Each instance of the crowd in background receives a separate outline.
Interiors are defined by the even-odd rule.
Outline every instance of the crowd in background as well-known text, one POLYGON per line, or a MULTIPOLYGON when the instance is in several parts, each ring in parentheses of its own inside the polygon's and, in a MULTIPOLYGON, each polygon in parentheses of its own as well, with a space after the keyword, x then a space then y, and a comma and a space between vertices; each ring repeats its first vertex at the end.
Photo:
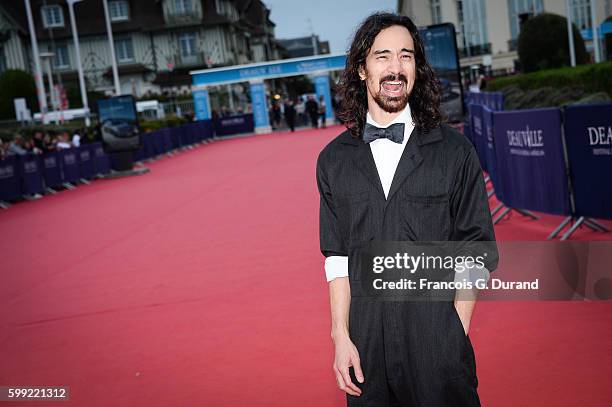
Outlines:
MULTIPOLYGON (((272 130, 288 129, 293 132, 298 127, 326 128, 326 102, 322 95, 317 98, 313 95, 308 95, 295 98, 287 98, 283 100, 279 99, 272 101, 269 107, 269 120, 272 130)), ((252 113, 252 107, 249 103, 245 110, 241 105, 236 109, 232 109, 226 106, 211 111, 211 116, 213 120, 230 116, 252 113)), ((332 108, 335 112, 339 103, 338 97, 334 96, 332 99, 332 108)))
POLYGON ((16 134, 12 141, 4 142, 0 139, 0 159, 10 156, 19 155, 25 155, 31 153, 38 154, 76 147, 80 147, 83 130, 75 130, 71 136, 69 132, 62 132, 36 131, 31 138, 25 137, 20 134, 16 134))
MULTIPOLYGON (((313 128, 326 128, 326 104, 323 96, 319 96, 318 100, 312 94, 294 99, 276 100, 270 105, 269 116, 272 130, 287 128, 293 132, 295 128, 309 126, 313 128)), ((30 154, 41 154, 80 146, 82 138, 86 133, 86 129, 78 129, 71 132, 65 131, 37 130, 30 137, 17 133, 12 140, 7 141, 0 139, 0 160, 10 156, 16 156, 30 154)), ((252 112, 252 108, 249 104, 246 109, 239 107, 234 111, 224 105, 219 111, 212 110, 212 118, 228 117, 252 112)), ((332 101, 332 107, 335 111, 340 102, 333 96, 332 101)))
MULTIPOLYGON (((271 106, 269 112, 271 125, 273 130, 281 128, 284 118, 284 124, 293 132, 296 127, 305 126, 309 126, 313 128, 326 128, 326 111, 327 107, 323 95, 319 96, 318 101, 313 95, 309 95, 305 98, 299 97, 294 100, 288 98, 282 103, 279 101, 274 101, 271 106)), ((337 107, 337 101, 334 97, 332 100, 332 107, 335 111, 337 107)))

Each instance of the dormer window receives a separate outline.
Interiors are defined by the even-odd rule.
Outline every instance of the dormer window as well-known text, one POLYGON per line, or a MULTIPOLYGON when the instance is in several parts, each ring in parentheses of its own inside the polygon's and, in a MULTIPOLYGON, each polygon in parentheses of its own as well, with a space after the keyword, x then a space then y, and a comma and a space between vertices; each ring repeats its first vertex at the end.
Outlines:
POLYGON ((57 5, 48 5, 46 6, 42 6, 41 9, 43 24, 45 28, 52 28, 63 27, 64 23, 63 12, 61 6, 57 5))
POLYGON ((176 13, 179 14, 188 14, 193 12, 193 5, 191 0, 174 0, 174 4, 176 13))
POLYGON ((110 18, 112 22, 123 22, 129 20, 129 5, 127 0, 111 0, 108 4, 109 8, 109 12, 110 18))

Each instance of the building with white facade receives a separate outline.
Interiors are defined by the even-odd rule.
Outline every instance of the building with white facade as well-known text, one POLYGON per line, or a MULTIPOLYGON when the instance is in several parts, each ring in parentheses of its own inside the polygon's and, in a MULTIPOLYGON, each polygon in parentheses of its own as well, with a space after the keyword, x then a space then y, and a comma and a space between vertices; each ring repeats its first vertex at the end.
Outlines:
MULTIPOLYGON (((149 94, 172 94, 189 92, 191 81, 189 70, 265 61, 279 58, 279 47, 274 37, 274 24, 269 17, 270 12, 261 0, 108 0, 109 9, 122 93, 142 97, 149 94)), ((77 86, 77 76, 74 45, 66 0, 31 0, 34 21, 40 52, 54 53, 52 68, 54 77, 66 87, 77 86)), ((111 54, 106 30, 102 0, 87 0, 75 4, 75 9, 81 56, 88 91, 112 92, 111 54)), ((0 71, 7 69, 19 69, 34 72, 24 0, 2 0, 0 4, 0 71)))
MULTIPOLYGON (((518 58, 517 53, 517 40, 519 35, 521 19, 545 12, 566 16, 566 0, 398 0, 397 10, 401 14, 409 16, 419 26, 450 22, 456 27, 461 66, 466 71, 472 66, 483 66, 495 73, 513 72, 515 68, 515 62, 518 58)), ((597 25, 601 24, 608 16, 612 15, 612 0, 570 0, 571 16, 572 22, 582 31, 586 41, 587 51, 592 51, 593 47, 592 41, 585 33, 591 29, 591 3, 596 4, 597 25)))

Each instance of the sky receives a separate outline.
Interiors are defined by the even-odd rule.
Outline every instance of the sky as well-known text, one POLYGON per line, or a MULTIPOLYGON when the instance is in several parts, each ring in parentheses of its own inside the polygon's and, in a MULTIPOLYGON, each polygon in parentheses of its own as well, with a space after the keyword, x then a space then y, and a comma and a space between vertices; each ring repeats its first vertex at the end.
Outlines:
POLYGON ((395 11, 397 4, 397 0, 262 0, 271 11, 270 18, 275 24, 275 38, 282 39, 307 36, 314 32, 321 41, 329 41, 331 53, 337 53, 346 52, 351 38, 356 28, 362 20, 374 11, 395 11))

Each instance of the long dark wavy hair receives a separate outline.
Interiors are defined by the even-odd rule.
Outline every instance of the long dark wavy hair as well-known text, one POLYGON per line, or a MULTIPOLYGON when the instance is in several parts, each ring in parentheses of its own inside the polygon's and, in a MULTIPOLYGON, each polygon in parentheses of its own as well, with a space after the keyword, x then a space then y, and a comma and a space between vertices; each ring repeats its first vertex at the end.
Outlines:
POLYGON ((349 130, 353 137, 360 138, 365 124, 368 105, 367 96, 366 81, 362 81, 359 76, 359 68, 366 68, 366 58, 374 42, 376 36, 384 29, 397 25, 405 27, 410 33, 414 43, 415 53, 416 75, 414 85, 409 98, 410 107, 413 120, 417 128, 425 133, 438 126, 442 120, 440 111, 441 91, 441 85, 434 72, 426 59, 423 42, 416 26, 409 17, 388 13, 378 12, 367 17, 356 32, 348 53, 345 70, 342 74, 337 90, 342 98, 338 116, 349 130))

